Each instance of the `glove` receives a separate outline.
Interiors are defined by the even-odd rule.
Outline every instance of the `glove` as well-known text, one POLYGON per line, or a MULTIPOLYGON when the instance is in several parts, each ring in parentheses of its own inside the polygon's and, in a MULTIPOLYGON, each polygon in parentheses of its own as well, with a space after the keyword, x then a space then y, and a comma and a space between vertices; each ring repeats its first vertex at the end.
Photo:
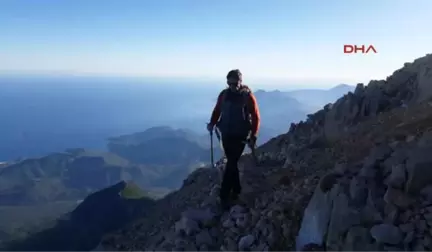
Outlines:
POLYGON ((248 140, 249 145, 251 148, 255 147, 256 143, 257 137, 253 135, 252 134, 249 138, 249 142, 248 140))
POLYGON ((214 125, 210 123, 208 123, 207 126, 207 130, 210 132, 212 132, 214 127, 214 125))

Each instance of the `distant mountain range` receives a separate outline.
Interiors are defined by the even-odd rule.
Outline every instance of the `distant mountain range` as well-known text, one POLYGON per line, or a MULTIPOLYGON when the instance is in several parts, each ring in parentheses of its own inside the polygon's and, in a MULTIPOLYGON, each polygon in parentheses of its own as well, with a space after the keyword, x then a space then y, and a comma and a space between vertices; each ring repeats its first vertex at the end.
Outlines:
MULTIPOLYGON (((210 155, 210 140, 208 134, 200 134, 188 129, 177 129, 167 126, 151 127, 142 132, 108 138, 108 152, 94 151, 83 149, 70 149, 61 153, 56 153, 39 158, 24 159, 19 161, 0 164, 0 205, 9 205, 33 204, 63 200, 74 200, 81 199, 90 193, 123 180, 134 179, 138 185, 149 190, 155 189, 170 190, 176 188, 181 185, 182 179, 194 169, 209 163, 210 155)), ((329 90, 301 90, 285 92, 257 90, 255 94, 261 110, 262 124, 259 137, 259 144, 263 143, 280 133, 286 132, 289 128, 290 122, 304 119, 309 111, 299 100, 308 101, 320 98, 321 104, 326 101, 342 95, 354 87, 346 85, 340 85, 329 90)), ((221 150, 215 138, 214 151, 216 160, 222 156, 221 150)))
MULTIPOLYGON (((0 240, 9 240, 27 233, 29 229, 38 230, 57 217, 75 208, 80 201, 93 193, 124 181, 133 181, 138 188, 143 188, 148 198, 158 198, 179 187, 190 172, 199 167, 210 164, 210 138, 208 133, 198 133, 189 129, 175 128, 168 126, 149 127, 145 131, 108 138, 107 151, 97 151, 80 148, 74 148, 37 158, 22 159, 0 163, 0 219, 17 220, 12 222, 7 221, 0 225, 0 240), (21 218, 21 216, 34 216, 25 214, 26 211, 38 212, 37 218, 21 218), (42 208, 43 204, 51 205, 50 209, 42 208)), ((291 122, 303 120, 314 106, 322 106, 333 97, 339 97, 354 87, 341 85, 329 90, 301 90, 285 92, 257 90, 255 94, 260 107, 262 121, 258 144, 262 144, 277 135, 288 131, 291 122), (305 102, 312 103, 316 105, 306 106, 305 102)), ((215 161, 223 155, 214 137, 214 147, 215 161)), ((42 234, 43 238, 57 228, 42 234)), ((65 224, 60 224, 61 230, 65 230, 65 224)), ((64 239, 61 233, 57 239, 64 239)), ((82 208, 82 202, 77 209, 82 208)))
MULTIPOLYGON (((93 151, 82 149, 71 149, 61 153, 56 153, 39 158, 27 159, 11 163, 0 168, 0 205, 18 205, 35 204, 66 200, 80 200, 90 193, 101 189, 123 180, 133 179, 139 186, 150 190, 155 189, 172 190, 181 185, 182 181, 192 170, 209 162, 210 158, 209 138, 186 130, 178 130, 168 127, 154 127, 142 132, 109 139, 108 147, 110 152, 93 151)), ((215 158, 221 158, 221 150, 215 147, 215 158)))
POLYGON ((306 115, 320 109, 327 104, 333 102, 347 93, 353 91, 355 87, 346 84, 342 84, 330 89, 308 89, 289 91, 281 91, 277 90, 271 91, 258 90, 254 93, 260 108, 262 124, 258 141, 259 144, 263 144, 273 137, 288 131, 291 123, 300 121, 306 119, 306 115))
MULTIPOLYGON (((108 187, 121 181, 133 180, 137 187, 145 189, 148 198, 158 198, 179 187, 190 172, 210 162, 209 135, 200 135, 188 130, 178 129, 163 126, 150 128, 143 132, 111 138, 107 142, 111 152, 96 151, 81 149, 70 149, 60 153, 55 153, 42 157, 2 163, 0 167, 0 221, 5 218, 12 221, 6 221, 0 224, 0 240, 9 240, 27 233, 29 228, 38 230, 38 226, 44 226, 47 221, 52 220, 52 215, 59 215, 71 210, 83 199, 90 194, 108 187), (28 213, 26 218, 22 218, 26 208, 30 211, 39 213, 37 215, 28 213), (50 204, 51 208, 45 208, 43 204, 50 204), (32 220, 29 216, 36 216, 32 220)), ((221 151, 215 143, 215 160, 221 157, 221 151)))
MULTIPOLYGON (((175 164, 188 166, 209 161, 210 153, 210 142, 208 134, 201 135, 187 129, 177 129, 167 126, 161 126, 159 127, 153 127, 148 129, 143 132, 126 135, 109 139, 108 147, 109 151, 118 155, 132 162, 140 164, 157 165, 171 165, 175 164)), ((216 150, 216 155, 220 156, 220 150, 216 150)))
POLYGON ((291 91, 286 92, 287 95, 295 99, 302 104, 306 106, 314 111, 318 109, 322 108, 323 105, 334 102, 339 98, 348 93, 354 91, 355 86, 345 84, 341 84, 329 89, 302 89, 291 91))

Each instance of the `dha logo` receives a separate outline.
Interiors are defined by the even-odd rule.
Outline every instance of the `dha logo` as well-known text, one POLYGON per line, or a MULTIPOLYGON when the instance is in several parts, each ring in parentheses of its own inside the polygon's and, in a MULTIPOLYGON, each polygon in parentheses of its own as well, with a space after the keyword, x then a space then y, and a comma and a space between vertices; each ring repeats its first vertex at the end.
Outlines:
POLYGON ((363 54, 368 54, 374 52, 376 55, 377 51, 373 45, 351 45, 347 44, 345 45, 344 46, 344 54, 356 54, 360 52, 363 54))

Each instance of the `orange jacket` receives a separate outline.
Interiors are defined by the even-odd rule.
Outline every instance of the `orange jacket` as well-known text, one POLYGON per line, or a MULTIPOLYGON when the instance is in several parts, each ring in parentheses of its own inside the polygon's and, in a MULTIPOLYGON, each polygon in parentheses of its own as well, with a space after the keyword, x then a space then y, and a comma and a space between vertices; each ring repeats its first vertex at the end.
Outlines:
MULTIPOLYGON (((260 115, 258 105, 255 97, 252 92, 250 92, 247 107, 250 111, 249 112, 251 115, 252 122, 251 120, 252 127, 251 134, 256 137, 258 133, 260 125, 260 115)), ((223 97, 223 90, 219 95, 211 116, 210 122, 212 125, 216 125, 220 117, 221 113, 221 105, 223 97)))

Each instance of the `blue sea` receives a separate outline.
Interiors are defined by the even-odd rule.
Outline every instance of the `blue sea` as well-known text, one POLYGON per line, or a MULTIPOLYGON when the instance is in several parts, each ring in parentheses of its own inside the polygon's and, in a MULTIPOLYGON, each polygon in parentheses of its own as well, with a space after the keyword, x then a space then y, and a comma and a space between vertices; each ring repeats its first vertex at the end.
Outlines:
POLYGON ((104 149, 106 145, 106 138, 115 136, 142 131, 150 127, 162 125, 171 126, 175 128, 187 128, 198 131, 204 131, 204 126, 209 116, 218 92, 225 84, 188 80, 174 80, 88 77, 66 77, 62 76, 50 77, 31 76, 21 77, 10 77, 0 77, 0 161, 44 155, 51 152, 63 151, 68 148, 83 148, 104 149))

